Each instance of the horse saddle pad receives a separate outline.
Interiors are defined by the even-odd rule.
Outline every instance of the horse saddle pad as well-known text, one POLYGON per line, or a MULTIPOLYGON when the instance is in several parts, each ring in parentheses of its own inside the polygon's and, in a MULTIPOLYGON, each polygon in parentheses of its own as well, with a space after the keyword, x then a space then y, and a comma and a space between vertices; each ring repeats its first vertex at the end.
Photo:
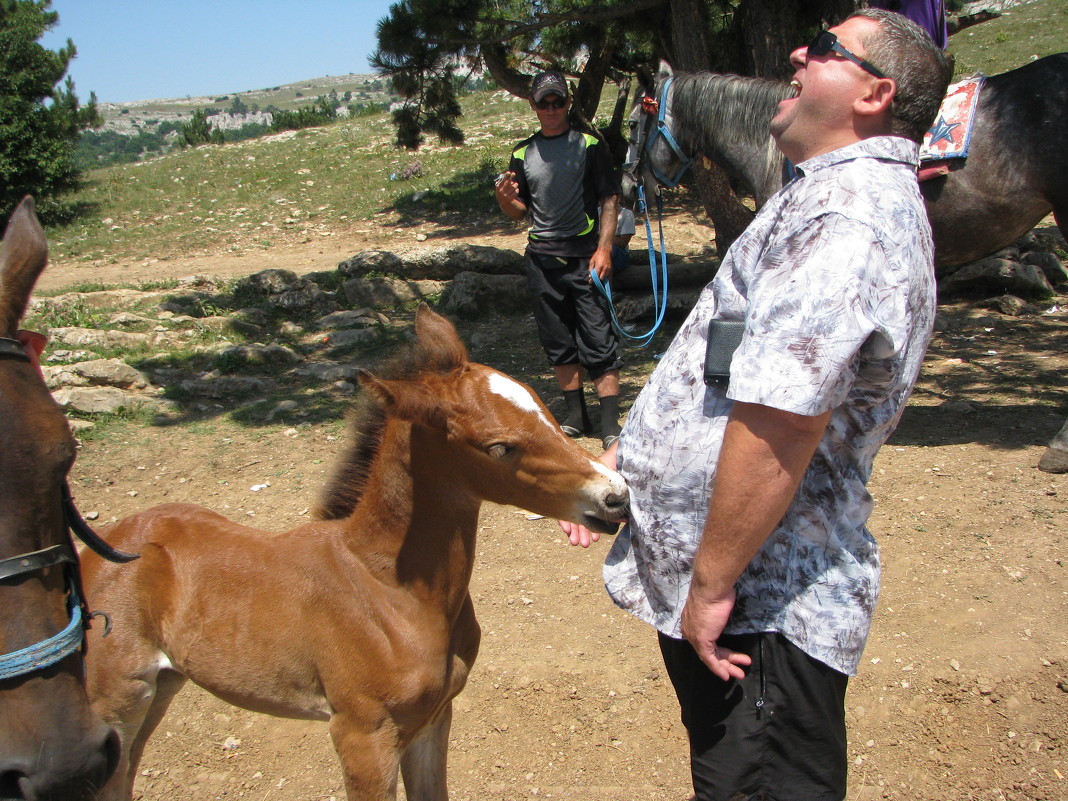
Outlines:
MULTIPOLYGON (((934 124, 925 136, 920 150, 921 174, 925 168, 927 162, 936 162, 957 158, 965 158, 968 154, 977 101, 985 79, 985 75, 978 74, 950 86, 942 103, 934 124)), ((944 174, 949 169, 940 165, 935 168, 935 174, 944 174)))

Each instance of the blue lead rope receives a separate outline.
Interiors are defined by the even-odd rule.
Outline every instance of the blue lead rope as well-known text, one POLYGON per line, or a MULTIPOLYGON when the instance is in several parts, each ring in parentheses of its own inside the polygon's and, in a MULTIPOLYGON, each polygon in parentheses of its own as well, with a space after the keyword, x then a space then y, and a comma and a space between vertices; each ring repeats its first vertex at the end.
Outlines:
POLYGON ((83 633, 82 626, 82 611, 76 589, 71 582, 70 592, 71 618, 70 622, 61 632, 33 645, 0 657, 0 681, 16 677, 55 664, 74 652, 81 646, 83 633))
POLYGON ((658 222, 660 249, 660 262, 658 266, 643 186, 639 182, 638 189, 639 212, 643 214, 646 227, 653 301, 656 312, 656 318, 650 330, 644 334, 636 335, 624 330, 617 317, 610 286, 602 281, 595 270, 590 273, 593 283, 607 297, 611 321, 618 334, 626 340, 625 344, 638 348, 646 347, 652 340, 663 322, 667 308, 667 254, 665 249, 662 222, 662 197, 657 193, 658 222))

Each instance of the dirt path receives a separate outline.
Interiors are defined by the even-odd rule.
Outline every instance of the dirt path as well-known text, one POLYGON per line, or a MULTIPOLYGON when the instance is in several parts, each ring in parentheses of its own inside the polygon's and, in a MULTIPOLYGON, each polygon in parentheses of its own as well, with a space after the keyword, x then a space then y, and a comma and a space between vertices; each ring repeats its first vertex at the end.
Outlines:
MULTIPOLYGON (((964 304, 943 308, 943 329, 932 344, 922 382, 898 432, 878 458, 870 489, 877 502, 871 524, 884 554, 884 589, 861 672, 849 691, 851 799, 1043 799, 1068 800, 1068 477, 1040 473, 1034 466, 1066 413, 1063 376, 1068 365, 1068 298, 1061 296, 1057 313, 1008 319, 964 304)), ((603 591, 599 572, 607 542, 583 552, 567 547, 552 521, 532 519, 515 509, 489 506, 483 514, 472 590, 485 638, 469 685, 457 701, 450 759, 453 801, 549 798, 589 801, 685 800, 689 795, 686 747, 674 700, 650 629, 614 608, 603 591)), ((304 521, 345 437, 339 425, 245 428, 218 419, 177 429, 152 427, 84 446, 71 476, 80 505, 102 522, 165 501, 193 501, 274 532, 304 521)), ((322 801, 345 798, 326 725, 273 719, 233 708, 190 686, 179 697, 148 747, 137 787, 137 796, 152 801, 248 798, 257 801, 322 801)), ((371 243, 346 242, 344 249, 320 243, 256 258, 169 261, 143 266, 156 278, 200 273, 234 275, 278 265, 300 272, 329 268, 371 243)), ((45 273, 44 287, 85 280, 139 280, 136 266, 116 264, 88 268, 55 266, 45 273)), ((707 227, 678 224, 672 248, 698 254, 707 242, 707 227)), ((535 360, 499 366, 532 384, 544 368, 535 360)), ((507 336, 535 338, 530 320, 513 317, 507 336)), ((643 377, 627 373, 628 392, 635 392, 643 377)), ((492 363, 492 352, 473 347, 474 358, 492 363)))

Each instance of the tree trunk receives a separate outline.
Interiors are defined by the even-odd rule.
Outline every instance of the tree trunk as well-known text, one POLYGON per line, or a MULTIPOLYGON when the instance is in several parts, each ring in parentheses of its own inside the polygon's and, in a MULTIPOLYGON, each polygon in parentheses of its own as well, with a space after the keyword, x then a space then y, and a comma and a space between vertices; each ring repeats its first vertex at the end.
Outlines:
POLYGON ((729 178, 724 169, 707 158, 703 157, 696 161, 693 168, 696 178, 696 187, 698 194, 713 224, 715 233, 715 247, 721 258, 730 246, 741 234, 752 220, 754 215, 741 201, 731 188, 729 178))
MULTIPOLYGON (((722 256, 751 220, 753 215, 741 202, 732 190, 724 169, 703 158, 695 162, 693 169, 695 187, 702 204, 714 226, 716 250, 722 256)), ((712 62, 706 33, 708 29, 707 4, 704 0, 671 0, 672 67, 689 72, 709 71, 712 62)))
POLYGON ((747 0, 742 0, 732 23, 733 39, 743 45, 734 55, 740 60, 731 70, 746 75, 775 79, 788 79, 793 73, 788 56, 794 49, 807 43, 816 30, 838 24, 857 8, 858 0, 747 0))

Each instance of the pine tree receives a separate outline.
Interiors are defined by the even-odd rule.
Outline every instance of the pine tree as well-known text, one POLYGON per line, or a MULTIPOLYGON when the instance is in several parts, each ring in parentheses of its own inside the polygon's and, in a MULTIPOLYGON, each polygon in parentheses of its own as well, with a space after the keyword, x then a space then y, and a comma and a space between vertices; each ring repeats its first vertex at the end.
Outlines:
POLYGON ((70 78, 60 87, 76 49, 71 41, 57 51, 48 50, 36 41, 58 22, 58 14, 50 9, 52 0, 0 0, 0 223, 4 223, 22 197, 30 193, 36 199, 38 212, 47 223, 69 215, 70 209, 62 203, 62 197, 77 187, 80 175, 74 160, 74 153, 81 130, 102 124, 93 93, 87 106, 81 106, 70 78))

